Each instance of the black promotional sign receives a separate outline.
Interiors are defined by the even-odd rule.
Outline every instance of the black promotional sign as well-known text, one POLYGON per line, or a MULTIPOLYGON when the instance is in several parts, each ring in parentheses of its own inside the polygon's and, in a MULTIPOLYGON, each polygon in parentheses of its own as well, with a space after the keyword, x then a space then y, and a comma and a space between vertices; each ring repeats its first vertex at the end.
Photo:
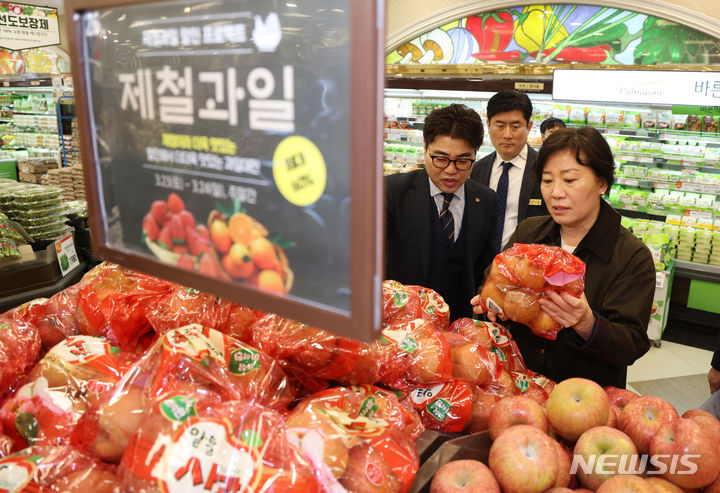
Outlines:
POLYGON ((379 324, 379 207, 381 179, 379 161, 379 85, 381 65, 377 56, 382 37, 376 22, 352 20, 360 2, 349 0, 308 0, 298 3, 263 1, 186 2, 170 1, 107 6, 102 2, 90 9, 87 2, 72 3, 74 43, 82 63, 75 70, 82 97, 85 162, 95 190, 89 190, 93 232, 101 240, 96 252, 106 258, 206 290, 261 309, 272 311, 362 339, 369 339, 379 324))

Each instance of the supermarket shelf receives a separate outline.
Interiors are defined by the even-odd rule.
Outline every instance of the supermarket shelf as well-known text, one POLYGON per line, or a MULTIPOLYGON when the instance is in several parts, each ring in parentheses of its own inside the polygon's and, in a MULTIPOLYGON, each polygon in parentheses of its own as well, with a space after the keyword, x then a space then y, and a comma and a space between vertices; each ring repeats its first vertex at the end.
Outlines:
POLYGON ((48 112, 40 112, 20 110, 14 110, 13 114, 37 115, 52 116, 56 115, 54 111, 48 112))
POLYGON ((675 275, 681 277, 717 283, 720 279, 720 266, 709 265, 677 260, 675 260, 675 275))

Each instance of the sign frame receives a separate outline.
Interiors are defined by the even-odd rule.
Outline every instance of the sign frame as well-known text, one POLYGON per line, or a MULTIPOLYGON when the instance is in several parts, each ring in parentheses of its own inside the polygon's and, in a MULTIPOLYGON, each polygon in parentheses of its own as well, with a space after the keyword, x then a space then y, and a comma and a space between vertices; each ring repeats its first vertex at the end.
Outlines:
POLYGON ((80 148, 83 156, 93 256, 214 294, 238 303, 300 321, 345 336, 369 342, 379 336, 381 320, 381 287, 383 271, 383 179, 380 164, 382 156, 382 99, 384 68, 384 1, 349 0, 350 50, 349 70, 350 90, 349 149, 350 215, 349 266, 351 294, 349 312, 306 300, 275 294, 235 282, 211 278, 173 266, 148 257, 110 246, 103 224, 98 166, 92 150, 90 122, 93 111, 88 97, 87 62, 83 49, 82 13, 105 8, 131 7, 137 4, 155 3, 159 0, 65 0, 66 27, 72 59, 72 74, 75 86, 76 112, 80 135, 80 148))

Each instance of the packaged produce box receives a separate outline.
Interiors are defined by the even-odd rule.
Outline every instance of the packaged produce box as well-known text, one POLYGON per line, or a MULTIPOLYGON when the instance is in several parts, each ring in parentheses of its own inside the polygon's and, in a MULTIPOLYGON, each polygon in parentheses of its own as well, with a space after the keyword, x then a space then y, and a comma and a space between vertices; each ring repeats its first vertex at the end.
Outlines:
POLYGON ((15 180, 17 180, 18 176, 17 177, 16 160, 10 160, 8 161, 0 161, 0 178, 15 180))
POLYGON ((674 273, 674 262, 671 262, 667 270, 656 272, 656 284, 655 293, 648 330, 648 336, 651 341, 660 341, 667 322, 672 284, 674 273))

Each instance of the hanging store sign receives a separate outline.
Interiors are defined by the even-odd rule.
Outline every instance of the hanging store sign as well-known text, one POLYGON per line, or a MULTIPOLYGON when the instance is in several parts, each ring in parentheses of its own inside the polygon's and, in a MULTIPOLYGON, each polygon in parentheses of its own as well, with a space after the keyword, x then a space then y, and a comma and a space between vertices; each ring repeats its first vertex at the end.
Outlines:
POLYGON ((712 106, 720 106, 720 72, 649 71, 607 70, 584 70, 556 69, 553 74, 553 99, 568 101, 583 101, 646 104, 712 106))
POLYGON ((10 50, 20 50, 60 44, 60 40, 57 9, 48 7, 2 2, 0 6, 0 47, 10 50))
POLYGON ((273 312, 359 339, 373 339, 380 322, 381 167, 366 164, 380 162, 382 87, 381 30, 365 9, 383 11, 380 4, 354 0, 311 0, 295 3, 255 1, 217 1, 107 2, 71 1, 69 16, 79 20, 69 31, 81 37, 74 42, 74 80, 79 87, 81 135, 94 137, 83 143, 84 160, 91 161, 87 180, 93 184, 89 207, 97 256, 189 285, 262 310, 273 312))

